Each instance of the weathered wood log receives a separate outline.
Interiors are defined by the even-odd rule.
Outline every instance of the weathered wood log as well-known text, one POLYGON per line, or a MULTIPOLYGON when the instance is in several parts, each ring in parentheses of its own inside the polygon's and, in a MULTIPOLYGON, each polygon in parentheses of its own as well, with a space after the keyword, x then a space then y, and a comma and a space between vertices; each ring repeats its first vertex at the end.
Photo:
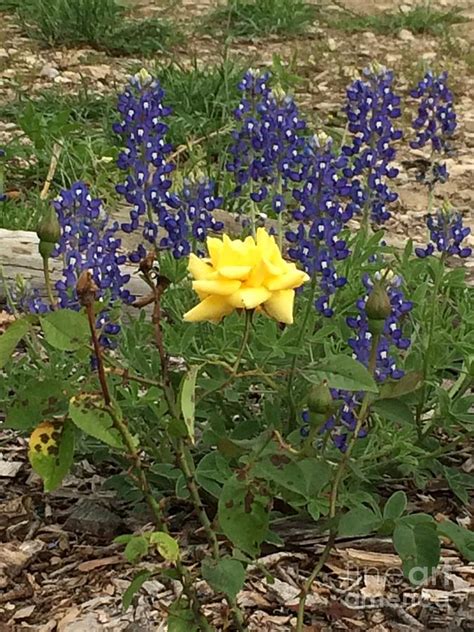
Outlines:
MULTIPOLYGON (((44 281, 42 267, 42 260, 38 252, 38 239, 35 232, 28 231, 15 231, 0 229, 0 270, 6 283, 11 286, 20 274, 31 287, 40 290, 41 295, 45 295, 44 281)), ((126 273, 130 273, 131 277, 128 287, 133 294, 139 298, 145 296, 149 293, 149 288, 136 273, 138 267, 127 264, 122 267, 126 273)), ((215 211, 216 219, 224 222, 226 233, 236 236, 241 233, 242 228, 239 222, 226 211, 215 211)), ((133 250, 141 240, 141 236, 138 232, 134 234, 120 234, 124 253, 133 250)), ((60 278, 62 273, 62 263, 58 260, 50 259, 50 270, 53 282, 60 278)), ((391 245, 398 248, 404 248, 405 242, 399 238, 387 235, 385 239, 391 245)), ((128 209, 122 208, 113 217, 119 221, 124 221, 128 216, 128 209)), ((0 281, 0 298, 4 297, 4 283, 0 281)), ((272 220, 266 220, 267 227, 276 223, 272 220)), ((353 229, 357 229, 356 224, 353 229)))
MULTIPOLYGON (((0 298, 5 296, 5 289, 4 285, 13 286, 20 275, 32 289, 38 289, 41 295, 45 296, 45 291, 42 259, 38 251, 38 238, 35 232, 27 231, 15 231, 0 229, 0 273, 3 278, 0 284, 0 298)), ((131 273, 131 278, 128 287, 135 296, 143 296, 148 293, 149 289, 143 281, 135 273, 138 267, 127 264, 123 266, 124 273, 131 273)), ((61 278, 63 267, 61 260, 50 259, 50 274, 53 282, 61 278)))

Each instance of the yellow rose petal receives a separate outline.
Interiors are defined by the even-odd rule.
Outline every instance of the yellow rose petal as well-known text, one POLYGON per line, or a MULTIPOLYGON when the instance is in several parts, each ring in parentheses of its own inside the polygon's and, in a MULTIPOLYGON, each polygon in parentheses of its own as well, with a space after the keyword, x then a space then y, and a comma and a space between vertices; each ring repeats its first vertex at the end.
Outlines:
POLYGON ((200 280, 194 281, 192 285, 194 290, 199 293, 200 292, 210 295, 223 296, 231 295, 239 289, 241 285, 241 281, 222 278, 215 280, 200 280))
POLYGON ((230 304, 237 308, 252 309, 268 300, 271 296, 271 292, 263 287, 258 287, 256 288, 242 288, 233 294, 228 299, 230 304))
POLYGON ((293 309, 295 292, 291 289, 282 290, 273 292, 268 300, 264 303, 263 308, 268 315, 278 321, 288 324, 293 324, 293 309))
POLYGON ((196 279, 207 279, 213 276, 217 276, 217 274, 213 268, 207 260, 199 258, 195 254, 191 254, 189 260, 188 269, 192 276, 196 279))
POLYGON ((223 248, 223 243, 219 238, 208 237, 206 242, 210 257, 212 265, 216 268, 218 266, 223 248))
POLYGON ((238 279, 243 281, 247 279, 252 269, 252 266, 241 266, 235 265, 233 266, 226 266, 218 268, 219 274, 228 279, 238 279))
POLYGON ((296 288, 300 286, 309 278, 307 274, 299 270, 295 269, 288 272, 280 276, 274 277, 267 281, 265 285, 269 290, 273 291, 291 289, 296 288))
POLYGON ((229 314, 233 311, 234 307, 227 302, 226 298, 219 296, 209 296, 200 303, 185 314, 184 314, 183 319, 188 322, 192 322, 209 321, 218 322, 225 316, 229 314))

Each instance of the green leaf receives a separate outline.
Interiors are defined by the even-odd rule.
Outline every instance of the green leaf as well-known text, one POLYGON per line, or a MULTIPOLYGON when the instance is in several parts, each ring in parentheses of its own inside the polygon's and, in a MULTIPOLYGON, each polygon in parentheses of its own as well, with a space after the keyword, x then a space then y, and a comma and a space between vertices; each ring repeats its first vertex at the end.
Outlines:
POLYGON ((4 332, 0 337, 0 370, 4 367, 18 344, 30 329, 30 323, 25 319, 16 319, 4 332))
POLYGON ((387 382, 381 387, 380 396, 381 399, 398 398, 404 395, 412 392, 416 390, 421 386, 423 379, 423 374, 420 372, 411 372, 406 374, 399 380, 391 382, 387 382))
POLYGON ((183 379, 181 387, 180 399, 181 409, 186 427, 188 435, 194 444, 195 439, 194 433, 195 413, 195 393, 196 381, 199 369, 199 366, 192 366, 183 379))
POLYGON ((439 564, 440 556, 440 543, 436 525, 433 520, 429 521, 424 518, 420 520, 413 520, 414 516, 408 516, 396 523, 393 535, 393 541, 394 547, 402 561, 402 567, 404 574, 413 585, 420 585, 428 579, 439 564))
POLYGON ((199 485, 209 493, 218 498, 221 492, 222 486, 232 475, 232 471, 224 457, 217 451, 211 452, 204 456, 198 464, 196 470, 196 477, 199 485))
POLYGON ((267 506, 268 499, 253 489, 244 481, 239 480, 234 476, 224 484, 218 503, 218 515, 219 523, 223 532, 234 545, 250 555, 256 555, 268 529, 269 517, 267 506))
POLYGON ((364 506, 360 506, 350 510, 341 517, 338 528, 338 534, 343 537, 364 536, 374 532, 381 526, 382 521, 378 515, 369 508, 364 506))
POLYGON ((329 482, 332 470, 327 463, 313 459, 306 459, 296 462, 286 455, 280 455, 276 454, 265 458, 254 467, 254 472, 258 477, 268 481, 272 481, 283 488, 300 495, 307 500, 313 500, 329 482))
POLYGON ((463 504, 468 505, 470 499, 465 479, 465 475, 461 472, 454 468, 444 466, 443 469, 443 473, 446 480, 450 488, 463 504))
POLYGON ((152 572, 147 570, 142 570, 135 575, 122 597, 122 603, 124 610, 127 610, 130 606, 136 593, 140 590, 143 584, 152 576, 152 572))
POLYGON ((103 408, 102 398, 94 394, 85 393, 71 398, 69 406, 69 414, 76 426, 86 433, 115 448, 123 448, 123 444, 120 436, 118 432, 113 426, 113 421, 109 412, 103 408))
POLYGON ((345 355, 339 355, 337 356, 329 357, 320 368, 314 369, 309 369, 302 374, 308 381, 318 384, 325 380, 331 388, 342 389, 352 391, 357 391, 378 392, 378 388, 372 376, 364 365, 350 357, 345 355))
POLYGON ((155 546, 162 557, 166 560, 175 563, 179 560, 179 546, 176 540, 166 533, 157 531, 150 534, 150 544, 155 546))
POLYGON ((74 427, 69 421, 63 422, 51 422, 47 421, 39 425, 33 432, 30 438, 29 451, 29 459, 33 469, 38 473, 43 482, 45 492, 51 492, 59 487, 72 466, 74 451, 74 427))
POLYGON ((169 608, 168 613, 167 628, 168 632, 199 632, 200 628, 196 622, 194 614, 184 598, 179 598, 169 608))
POLYGON ((234 599, 244 585, 246 573, 243 564, 239 561, 235 559, 221 559, 217 561, 210 559, 205 559, 202 563, 201 568, 203 577, 216 592, 221 592, 234 599))
POLYGON ((389 520, 394 520, 401 517, 405 511, 407 506, 407 498, 405 492, 399 490, 392 494, 390 498, 387 501, 384 507, 383 514, 384 519, 389 520))
POLYGON ((134 536, 130 539, 126 545, 124 552, 125 557, 130 563, 134 563, 143 557, 148 554, 149 546, 148 539, 142 535, 134 536))
POLYGON ((53 347, 63 351, 74 351, 89 343, 90 333, 88 322, 85 314, 68 309, 61 309, 40 317, 41 324, 46 341, 53 347))
POLYGON ((371 405, 371 409, 380 415, 384 420, 396 423, 409 424, 414 424, 414 417, 410 408, 401 400, 394 398, 390 398, 386 399, 381 399, 376 401, 371 405))
POLYGON ((465 559, 470 562, 474 562, 474 533, 471 531, 449 520, 445 520, 437 525, 438 534, 449 539, 465 559))
POLYGON ((64 382, 54 379, 48 379, 42 380, 35 377, 24 382, 7 408, 6 421, 6 425, 17 430, 29 430, 45 419, 49 419, 58 414, 62 414, 67 411, 67 397, 63 393, 69 387, 64 382))

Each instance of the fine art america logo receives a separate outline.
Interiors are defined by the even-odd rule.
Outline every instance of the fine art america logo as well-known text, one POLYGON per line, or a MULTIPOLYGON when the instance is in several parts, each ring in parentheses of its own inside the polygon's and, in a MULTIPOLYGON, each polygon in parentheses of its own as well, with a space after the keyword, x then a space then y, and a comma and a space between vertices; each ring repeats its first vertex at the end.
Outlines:
POLYGON ((446 564, 438 568, 434 574, 430 576, 430 569, 426 567, 415 567, 411 569, 408 578, 404 577, 401 568, 395 566, 382 569, 377 567, 361 567, 350 563, 345 566, 347 576, 338 576, 338 588, 343 580, 350 587, 345 591, 338 590, 341 602, 348 608, 357 610, 383 608, 393 606, 410 612, 410 608, 429 607, 441 612, 461 615, 474 605, 474 597, 472 589, 469 584, 454 574, 456 569, 446 564))

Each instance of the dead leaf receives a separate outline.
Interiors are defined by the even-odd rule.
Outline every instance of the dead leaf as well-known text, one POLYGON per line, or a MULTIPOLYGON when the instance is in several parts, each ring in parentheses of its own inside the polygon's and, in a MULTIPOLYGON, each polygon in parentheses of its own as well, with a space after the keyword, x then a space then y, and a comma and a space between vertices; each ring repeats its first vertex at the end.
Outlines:
POLYGON ((10 619, 15 620, 26 619, 30 617, 34 611, 36 606, 34 604, 32 605, 23 607, 16 611, 10 619))
POLYGON ((364 597, 369 598, 375 598, 382 597, 385 593, 385 588, 386 580, 384 576, 378 575, 374 575, 366 574, 364 577, 364 587, 361 588, 361 593, 364 597))
POLYGON ((40 540, 30 540, 19 545, 14 543, 4 543, 0 549, 0 572, 9 576, 14 577, 20 573, 33 559, 39 551, 43 550, 45 543, 40 540))
MULTIPOLYGON (((18 473, 23 466, 23 462, 19 461, 8 461, 0 460, 0 477, 9 478, 15 478, 18 473)), ((0 320, 0 322, 0 332, 2 325, 0 320)))
POLYGON ((397 555, 374 552, 364 551, 356 549, 348 548, 340 550, 341 558, 351 562, 359 564, 363 566, 370 566, 386 568, 391 567, 401 567, 401 560, 397 555))
POLYGON ((105 558, 94 560, 90 560, 82 563, 78 565, 78 570, 82 572, 90 572, 98 568, 117 564, 125 562, 123 556, 116 555, 105 558))
POLYGON ((81 611, 80 608, 74 607, 69 609, 65 615, 60 620, 57 625, 57 632, 63 632, 68 625, 70 623, 74 622, 77 618, 81 611))

